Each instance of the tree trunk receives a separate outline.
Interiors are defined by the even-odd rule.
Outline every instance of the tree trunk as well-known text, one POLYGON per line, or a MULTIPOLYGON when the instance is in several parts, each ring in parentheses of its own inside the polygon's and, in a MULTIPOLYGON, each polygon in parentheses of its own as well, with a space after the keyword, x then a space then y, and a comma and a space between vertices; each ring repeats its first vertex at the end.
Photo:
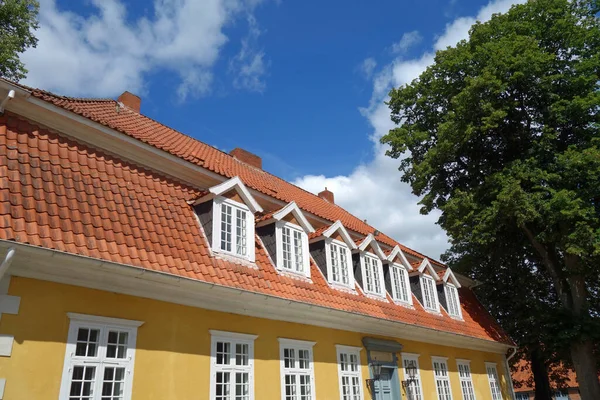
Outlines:
POLYGON ((596 366, 595 358, 593 357, 594 343, 589 339, 585 341, 572 343, 570 348, 571 356, 574 367, 576 373, 582 400, 595 400, 600 399, 600 383, 598 379, 598 372, 596 366))
POLYGON ((552 400, 552 392, 550 386, 548 371, 545 362, 544 358, 539 350, 540 349, 535 349, 530 352, 531 370, 534 378, 535 394, 534 400, 552 400))

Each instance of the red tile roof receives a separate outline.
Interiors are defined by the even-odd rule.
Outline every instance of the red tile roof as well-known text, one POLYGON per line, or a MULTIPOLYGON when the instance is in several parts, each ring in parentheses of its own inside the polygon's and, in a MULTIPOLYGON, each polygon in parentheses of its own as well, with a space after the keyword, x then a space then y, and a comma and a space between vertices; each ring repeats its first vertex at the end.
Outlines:
MULTIPOLYGON (((256 241, 256 270, 212 256, 188 201, 200 197, 204 189, 189 186, 35 125, 10 113, 0 116, 0 178, 7 183, 0 185, 0 238, 121 263, 303 302, 480 338, 512 344, 510 339, 482 307, 469 289, 460 289, 464 322, 427 313, 417 303, 414 310, 351 293, 346 293, 330 288, 315 264, 311 265, 312 283, 290 278, 277 273, 260 241, 256 241)), ((352 230, 366 234, 373 231, 371 227, 341 208, 265 172, 241 163, 230 156, 127 109, 116 110, 116 103, 111 100, 91 100, 73 99, 51 95, 37 90, 33 95, 163 149, 227 177, 239 176, 248 186, 287 202, 294 200, 302 208, 331 221, 339 219, 352 230)), ((397 244, 387 236, 379 235, 377 239, 392 245, 397 244)), ((407 253, 420 256, 417 252, 404 248, 407 253)))
MULTIPOLYGON (((533 374, 530 362, 526 360, 519 360, 515 368, 511 373, 514 385, 515 392, 529 392, 535 389, 533 374)), ((549 370, 550 384, 553 389, 570 388, 574 388, 578 387, 577 377, 575 372, 571 369, 567 368, 563 365, 556 365, 549 370)))

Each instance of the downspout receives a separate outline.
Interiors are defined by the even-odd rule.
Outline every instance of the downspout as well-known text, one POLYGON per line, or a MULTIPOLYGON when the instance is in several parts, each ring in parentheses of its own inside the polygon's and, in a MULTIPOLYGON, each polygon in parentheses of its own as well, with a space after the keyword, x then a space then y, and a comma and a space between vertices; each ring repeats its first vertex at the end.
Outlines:
POLYGON ((16 254, 16 250, 14 247, 10 247, 8 251, 4 258, 4 259, 0 265, 0 281, 2 281, 2 279, 6 273, 14 257, 15 252, 16 254))
POLYGON ((517 351, 517 347, 512 347, 511 350, 512 352, 508 357, 504 356, 504 364, 506 373, 508 378, 507 382, 509 385, 509 391, 512 400, 516 400, 516 396, 514 390, 514 385, 512 379, 512 377, 510 371, 509 361, 515 356, 517 351))

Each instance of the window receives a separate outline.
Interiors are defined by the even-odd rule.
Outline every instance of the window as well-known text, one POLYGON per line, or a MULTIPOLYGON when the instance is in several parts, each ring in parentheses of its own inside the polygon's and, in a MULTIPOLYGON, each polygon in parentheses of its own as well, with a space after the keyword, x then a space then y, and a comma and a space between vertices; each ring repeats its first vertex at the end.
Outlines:
POLYGON ((451 391, 447 363, 445 358, 432 357, 432 361, 436 386, 437 395, 439 400, 452 400, 452 396, 451 391))
POLYGON ((463 400, 476 400, 471 374, 470 367, 470 362, 467 360, 457 360, 457 364, 459 375, 460 384, 463 397, 463 400))
POLYGON ((492 400, 502 400, 502 397, 499 385, 498 378, 497 368, 495 363, 486 363, 486 369, 491 392, 492 400))
POLYGON ((366 254, 362 256, 364 265, 364 288, 367 293, 375 294, 380 296, 384 296, 383 285, 381 279, 381 264, 380 260, 370 255, 366 254))
POLYGON ((565 392, 559 391, 555 391, 553 394, 553 399, 556 400, 569 400, 569 397, 567 393, 565 392))
POLYGON ((308 238, 306 234, 300 226, 283 221, 277 222, 277 242, 278 246, 277 253, 278 268, 287 271, 303 275, 309 276, 308 238))
POLYGON ((362 400, 362 382, 360 366, 360 348, 354 347, 337 345, 338 370, 340 390, 340 400, 362 400))
POLYGON ((337 241, 331 241, 328 246, 329 252, 329 257, 328 257, 330 269, 331 282, 347 286, 352 286, 353 284, 350 273, 350 259, 348 247, 337 241))
POLYGON ((218 197, 214 200, 213 213, 213 250, 217 252, 221 252, 254 261, 254 217, 246 205, 226 198, 218 197))
POLYGON ((392 294, 395 300, 411 304, 410 289, 409 283, 408 274, 405 268, 396 264, 390 264, 390 269, 392 285, 393 292, 392 294))
POLYGON ((516 393, 516 395, 515 399, 518 400, 529 400, 529 394, 527 393, 516 393))
POLYGON ((315 343, 288 339, 280 339, 280 349, 282 400, 316 400, 314 386, 313 347, 315 343))
POLYGON ((424 308, 435 311, 439 311, 437 299, 437 293, 435 288, 435 284, 433 278, 428 275, 421 275, 420 281, 421 281, 422 294, 423 304, 424 308))
POLYGON ((419 366, 418 359, 419 356, 415 354, 402 353, 403 364, 404 370, 404 379, 406 380, 408 376, 406 368, 410 366, 415 366, 417 372, 415 377, 415 381, 405 388, 407 397, 408 400, 423 400, 419 366))
POLYGON ((131 396, 131 388, 133 373, 137 329, 143 322, 103 317, 99 317, 80 314, 68 313, 70 323, 60 393, 60 400, 129 400, 131 396))
POLYGON ((448 315, 455 317, 462 318, 462 314, 459 300, 457 288, 453 285, 449 283, 445 285, 445 292, 448 311, 448 315))
POLYGON ((257 336, 211 330, 211 367, 210 400, 250 400, 254 399, 254 381, 253 377, 254 355, 254 341, 257 336))

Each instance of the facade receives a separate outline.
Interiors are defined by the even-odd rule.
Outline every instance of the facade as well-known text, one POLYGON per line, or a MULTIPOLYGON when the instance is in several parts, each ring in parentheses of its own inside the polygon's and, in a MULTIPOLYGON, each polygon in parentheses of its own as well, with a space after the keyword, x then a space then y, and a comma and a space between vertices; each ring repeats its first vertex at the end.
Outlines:
MULTIPOLYGON (((561 383, 551 380, 550 384, 553 391, 553 400, 581 400, 576 373, 571 369, 560 366, 551 372, 551 376, 559 376, 564 378, 561 383)), ((512 378, 516 400, 535 400, 535 388, 533 375, 529 362, 525 360, 519 360, 516 367, 512 372, 512 378)))
POLYGON ((327 190, 315 196, 262 170, 259 158, 238 148, 227 154, 141 115, 139 98, 126 92, 117 100, 68 98, 1 80, 0 135, 0 399, 88 399, 335 400, 390 399, 495 400, 513 398, 505 354, 515 345, 475 298, 470 288, 475 282, 454 273, 444 265, 398 243, 335 204, 333 194, 327 190))

